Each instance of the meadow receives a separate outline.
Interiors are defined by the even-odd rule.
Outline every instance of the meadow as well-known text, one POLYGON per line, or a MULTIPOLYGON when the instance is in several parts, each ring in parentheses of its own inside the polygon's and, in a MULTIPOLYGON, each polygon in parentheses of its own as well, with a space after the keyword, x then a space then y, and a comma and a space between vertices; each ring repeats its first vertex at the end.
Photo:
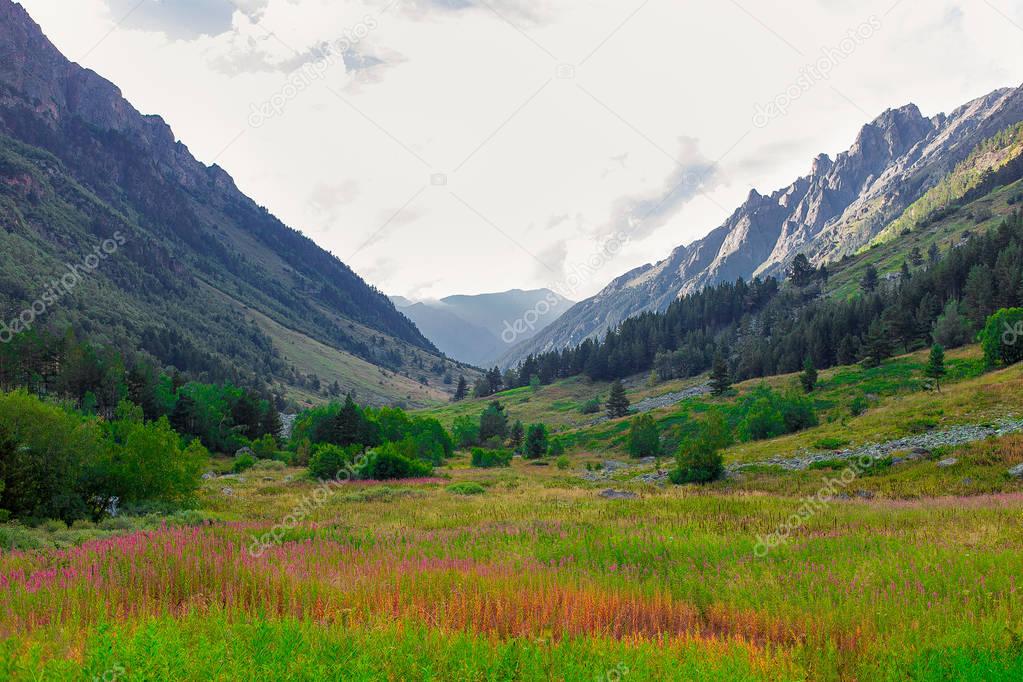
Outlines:
MULTIPOLYGON (((592 417, 566 407, 559 433, 573 445, 562 462, 514 460, 509 468, 475 469, 462 451, 426 479, 387 482, 313 482, 305 469, 271 462, 203 482, 196 508, 172 514, 25 527, 0 526, 0 583, 0 680, 203 680, 207 679, 354 680, 1008 680, 1023 678, 1023 483, 1005 471, 1023 460, 1023 435, 1013 435, 942 449, 916 461, 870 469, 805 514, 807 500, 843 472, 841 463, 794 472, 755 466, 706 486, 657 486, 638 477, 654 467, 635 462, 603 480, 586 480, 587 465, 619 457, 626 419, 591 425, 592 417), (633 499, 604 499, 599 493, 611 485, 633 499), (937 466, 942 457, 956 457, 955 466, 937 466)), ((800 433, 734 446, 724 453, 730 465, 808 450, 862 443, 1019 414, 1020 366, 984 373, 977 347, 949 353, 949 375, 941 393, 923 389, 920 353, 895 358, 879 368, 843 367, 821 373, 815 401, 821 424, 800 433), (869 394, 869 408, 853 417, 847 404, 869 394)), ((576 380, 536 390, 520 389, 500 396, 514 419, 545 413, 554 402, 577 404, 607 387, 576 380)), ((747 382, 726 398, 698 397, 652 412, 665 433, 716 405, 725 410, 762 382, 747 382)), ((680 388, 635 381, 628 392, 633 401, 680 388)), ((483 398, 428 412, 445 418, 483 408, 483 398)), ((775 377, 768 383, 783 389, 794 377, 775 377)), ((231 460, 221 459, 212 468, 226 473, 231 460)))

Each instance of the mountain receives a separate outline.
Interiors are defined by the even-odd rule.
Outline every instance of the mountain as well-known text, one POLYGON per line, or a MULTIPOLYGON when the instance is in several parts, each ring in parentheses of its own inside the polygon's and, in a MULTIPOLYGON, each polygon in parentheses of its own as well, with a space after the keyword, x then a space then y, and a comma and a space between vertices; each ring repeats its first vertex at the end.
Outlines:
POLYGON ((827 263, 860 250, 962 162, 984 140, 1023 120, 1023 88, 1005 88, 969 102, 950 113, 926 118, 914 104, 887 111, 862 128, 852 146, 833 159, 823 153, 814 159, 809 174, 766 196, 754 190, 726 221, 701 239, 675 249, 665 261, 639 267, 617 278, 595 296, 579 303, 537 336, 518 344, 501 358, 502 367, 517 364, 529 354, 565 347, 599 335, 628 317, 646 311, 662 311, 677 297, 715 283, 743 278, 779 276, 798 253, 804 253, 816 264, 827 263))
POLYGON ((470 371, 445 358, 383 294, 367 284, 344 263, 246 197, 222 168, 199 163, 160 117, 140 114, 111 82, 63 57, 19 4, 0 0, 0 273, 0 306, 5 324, 36 303, 45 308, 31 324, 60 331, 69 325, 93 340, 147 353, 161 363, 205 378, 276 387, 306 402, 324 397, 327 385, 357 391, 364 402, 432 403, 452 391, 450 376, 470 371), (78 264, 102 244, 115 245, 72 291, 50 291, 69 264, 78 264))
POLYGON ((554 322, 572 306, 572 302, 548 289, 516 290, 497 293, 476 295, 454 295, 442 299, 415 302, 401 296, 392 296, 391 300, 435 345, 449 357, 480 367, 491 365, 516 342, 527 340, 554 322))

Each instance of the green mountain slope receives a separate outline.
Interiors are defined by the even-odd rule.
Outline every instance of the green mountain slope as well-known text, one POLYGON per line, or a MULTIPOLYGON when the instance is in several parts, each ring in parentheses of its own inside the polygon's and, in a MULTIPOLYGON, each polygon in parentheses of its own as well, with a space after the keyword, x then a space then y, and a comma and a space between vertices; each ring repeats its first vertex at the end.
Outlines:
POLYGON ((0 60, 0 317, 8 323, 47 294, 68 263, 79 263, 98 246, 117 235, 118 247, 67 294, 59 296, 32 323, 58 329, 70 325, 94 340, 148 353, 165 365, 209 379, 278 386, 300 398, 325 398, 336 381, 341 390, 362 390, 366 402, 432 402, 454 389, 442 379, 470 371, 445 358, 389 300, 340 261, 241 193, 224 170, 197 162, 159 117, 140 115, 110 82, 65 60, 18 4, 0 0, 0 51, 18 58, 0 60), (352 366, 374 365, 402 378, 399 386, 354 379, 352 366), (310 355, 280 341, 294 334, 306 339, 303 345, 330 348, 333 362, 311 361, 310 355))

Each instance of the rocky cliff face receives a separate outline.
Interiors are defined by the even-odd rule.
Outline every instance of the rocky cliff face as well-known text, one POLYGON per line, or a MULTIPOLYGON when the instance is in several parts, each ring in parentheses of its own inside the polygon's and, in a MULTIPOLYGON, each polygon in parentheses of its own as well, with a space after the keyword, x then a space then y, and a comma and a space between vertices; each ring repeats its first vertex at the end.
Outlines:
POLYGON ((581 302, 540 334, 514 348, 501 359, 505 365, 515 364, 530 353, 564 347, 603 333, 609 327, 638 312, 664 310, 676 297, 720 282, 743 278, 779 276, 798 253, 806 253, 815 264, 834 260, 861 247, 965 158, 978 143, 1023 119, 1023 88, 997 90, 949 113, 926 118, 914 104, 887 111, 862 128, 852 146, 833 160, 823 153, 814 160, 809 174, 766 196, 754 191, 725 223, 700 240, 678 248, 665 260, 622 275, 593 298, 581 302))

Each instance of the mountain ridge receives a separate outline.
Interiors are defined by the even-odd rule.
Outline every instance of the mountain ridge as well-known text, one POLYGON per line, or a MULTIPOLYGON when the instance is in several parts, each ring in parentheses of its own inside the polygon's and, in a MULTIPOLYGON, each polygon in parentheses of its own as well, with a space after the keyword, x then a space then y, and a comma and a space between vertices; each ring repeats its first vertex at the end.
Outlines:
POLYGON ((113 83, 65 58, 19 4, 0 0, 0 134, 5 162, 0 168, 4 251, 27 256, 0 261, 0 309, 15 314, 33 299, 20 283, 44 282, 52 271, 118 230, 128 237, 126 245, 93 276, 88 287, 101 289, 107 309, 101 311, 85 296, 68 297, 46 322, 88 327, 101 341, 140 348, 165 365, 247 383, 291 387, 307 396, 327 397, 321 386, 338 381, 344 390, 360 390, 369 402, 408 401, 423 403, 442 398, 451 391, 450 375, 468 371, 447 359, 385 295, 303 234, 287 226, 239 190, 224 168, 199 162, 160 116, 140 114, 113 83), (308 348, 282 353, 281 334, 295 332, 338 352, 331 359, 310 361, 308 348), (345 375, 359 360, 382 368, 379 381, 360 365, 358 382, 345 375), (201 349, 204 361, 181 367, 197 352, 179 352, 181 348, 201 349), (447 379, 431 383, 428 374, 447 379))
POLYGON ((721 224, 702 238, 675 248, 665 260, 640 266, 620 276, 594 296, 581 302, 536 336, 517 345, 502 356, 500 365, 513 366, 529 355, 574 345, 588 338, 596 338, 628 317, 647 311, 663 311, 677 297, 723 281, 781 275, 797 253, 805 253, 815 265, 831 262, 860 249, 964 159, 984 139, 1023 120, 1023 88, 1001 88, 952 110, 926 118, 914 103, 887 110, 861 128, 850 148, 834 157, 819 153, 812 162, 810 173, 766 195, 752 189, 744 202, 721 224))

